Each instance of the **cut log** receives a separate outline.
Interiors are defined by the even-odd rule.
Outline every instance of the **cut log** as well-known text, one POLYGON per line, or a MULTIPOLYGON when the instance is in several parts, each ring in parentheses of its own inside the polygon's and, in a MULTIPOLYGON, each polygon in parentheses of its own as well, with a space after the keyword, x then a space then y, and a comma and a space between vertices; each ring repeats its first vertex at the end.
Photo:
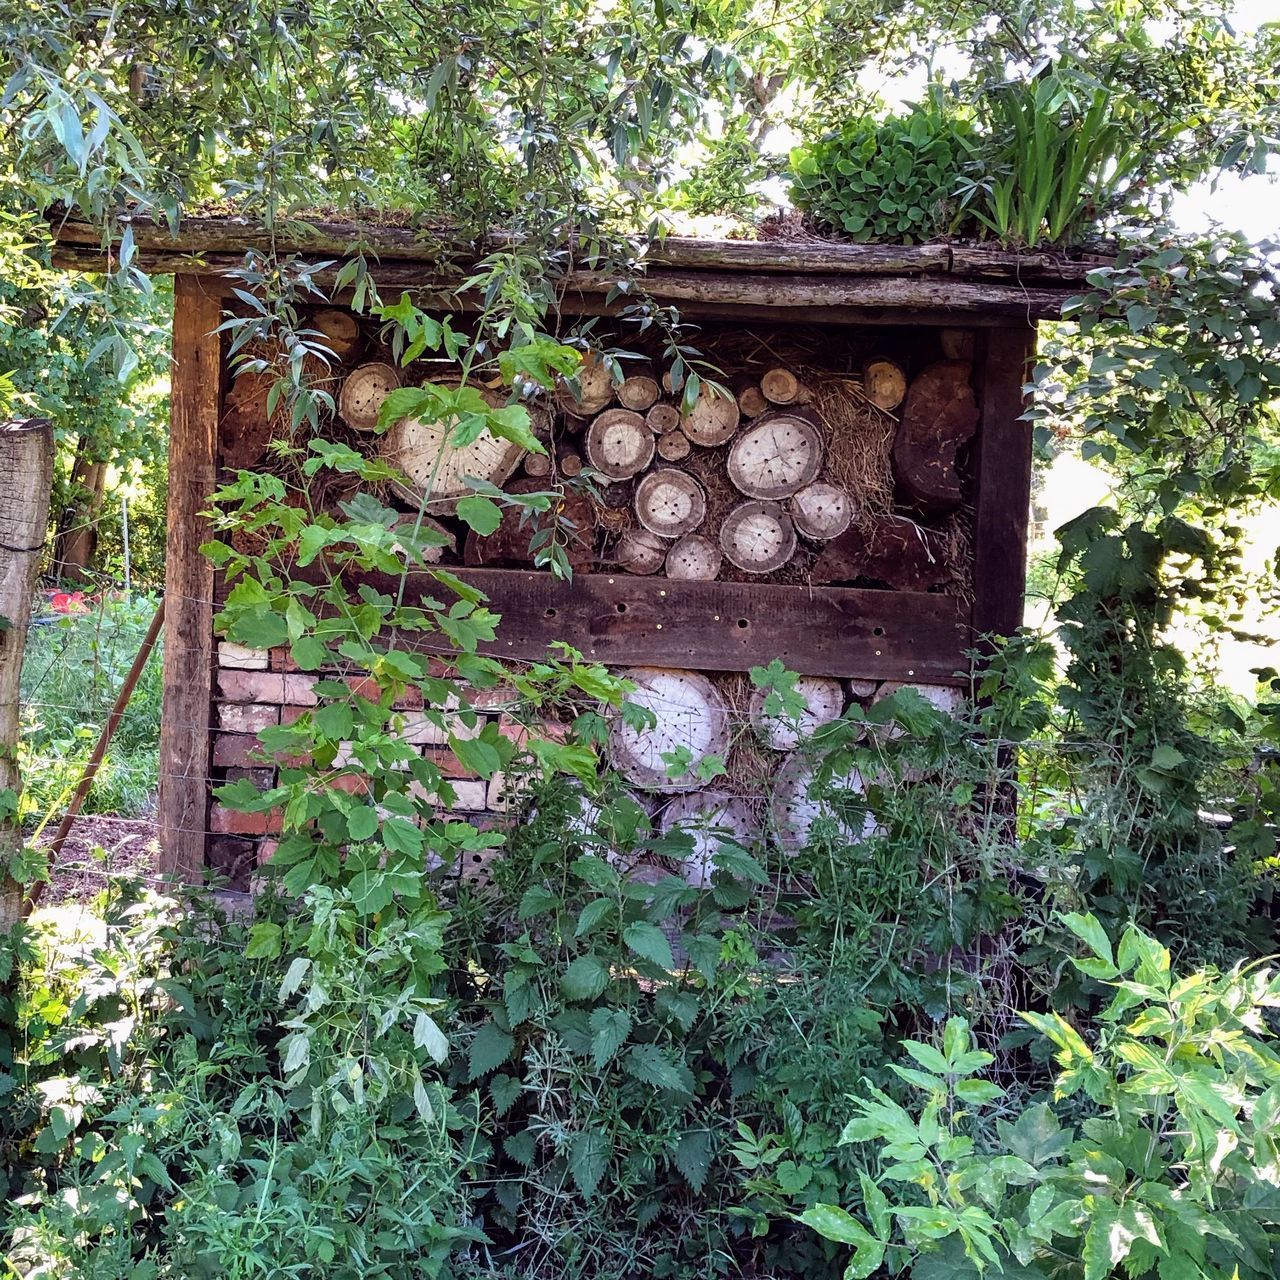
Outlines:
POLYGON ((332 353, 332 357, 338 364, 352 361, 361 347, 361 334, 358 321, 351 312, 335 308, 322 308, 311 316, 310 327, 318 333, 320 344, 332 353))
POLYGON ((222 465, 231 469, 250 469, 263 459, 273 434, 272 424, 266 410, 271 387, 279 379, 275 370, 268 369, 260 372, 246 371, 236 376, 225 396, 219 435, 222 465))
POLYGON ((892 411, 901 404, 907 393, 907 380, 905 372, 898 363, 883 358, 868 360, 863 366, 863 391, 872 404, 885 411, 892 411))
POLYGON ((391 392, 400 386, 399 372, 390 364, 380 361, 362 364, 354 369, 343 382, 338 398, 338 412, 343 421, 355 430, 372 431, 377 427, 378 414, 384 402, 391 392))
POLYGON ((670 538, 690 533, 702 523, 706 514, 706 495, 698 481, 688 473, 671 468, 660 468, 644 476, 636 488, 635 507, 640 523, 651 532, 661 537, 670 538))
POLYGON ((904 517, 890 516, 880 520, 868 534, 853 529, 828 543, 812 569, 812 581, 816 584, 848 583, 858 579, 869 579, 896 590, 923 592, 946 581, 950 571, 944 561, 945 539, 935 531, 927 529, 904 517))
POLYGON ((738 403, 731 397, 720 394, 708 387, 703 387, 691 410, 682 416, 681 427, 691 442, 706 447, 713 447, 726 443, 738 428, 740 417, 738 403))
POLYGON ((552 463, 550 455, 546 453, 540 454, 531 453, 526 455, 523 466, 525 473, 530 476, 540 478, 548 476, 552 468, 552 463))
MULTIPOLYGON (((424 542, 420 549, 422 564, 437 564, 442 562, 446 552, 455 553, 457 549, 457 538, 444 526, 430 517, 424 515, 419 526, 419 516, 415 513, 407 513, 394 522, 392 528, 405 531, 406 538, 411 544, 413 532, 417 527, 420 535, 427 530, 427 539, 431 539, 432 534, 443 541, 424 542)), ((417 567, 419 563, 417 555, 409 555, 410 567, 417 567)), ((404 547, 398 543, 392 547, 396 552, 404 554, 404 547)))
POLYGON ((785 406, 803 404, 809 400, 811 394, 793 371, 782 367, 768 369, 760 380, 760 389, 764 398, 772 404, 785 406))
POLYGON ((617 388, 617 400, 624 408, 637 412, 644 412, 654 405, 658 399, 660 391, 657 379, 649 372, 638 371, 629 374, 617 388))
POLYGON ((654 575, 663 567, 667 551, 667 543, 645 528, 632 528, 623 533, 614 549, 613 562, 626 573, 644 576, 654 575))
POLYGON ((646 415, 646 421, 651 431, 656 435, 661 436, 679 428, 681 419, 680 410, 674 405, 667 403, 660 403, 653 406, 646 415))
POLYGON ((662 816, 661 827, 664 834, 681 833, 691 838, 693 847, 680 868, 681 875, 692 887, 705 888, 711 884, 721 846, 726 841, 744 847, 751 842, 758 826, 747 800, 717 791, 701 791, 675 797, 667 806, 662 816))
POLYGON ((726 757, 730 743, 730 720, 727 707, 721 695, 705 676, 695 672, 633 667, 616 673, 636 686, 625 700, 651 712, 656 722, 652 728, 635 729, 618 713, 610 724, 609 751, 612 762, 626 780, 643 788, 662 792, 694 790, 701 785, 696 766, 706 757, 726 757), (664 758, 687 753, 691 761, 687 769, 673 773, 664 758))
POLYGON ((873 698, 880 684, 874 680, 854 678, 847 681, 850 697, 860 702, 873 698))
POLYGON ((588 352, 572 381, 562 381, 556 392, 556 402, 563 411, 579 418, 593 417, 614 401, 615 385, 610 371, 597 353, 588 352), (575 393, 574 382, 578 388, 575 393))
POLYGON ((972 362, 976 353, 976 333, 970 329, 944 328, 939 331, 940 346, 944 357, 949 360, 972 362))
POLYGON ((856 511, 856 504, 846 490, 833 484, 819 481, 809 485, 795 494, 789 501, 789 512, 798 532, 811 540, 824 541, 837 537, 849 527, 856 511))
POLYGON ((712 581, 718 576, 722 563, 722 553, 715 543, 709 539, 696 534, 687 534, 679 539, 668 551, 665 563, 666 577, 678 580, 712 581))
POLYGON ((820 472, 823 459, 822 435, 811 418, 795 412, 773 412, 759 418, 733 443, 726 466, 729 479, 739 491, 750 497, 771 501, 776 501, 796 493, 813 482, 820 472))
POLYGON ((766 743, 775 750, 789 751, 811 736, 818 727, 838 719, 844 709, 844 690, 839 680, 822 677, 799 677, 793 689, 804 700, 804 710, 792 717, 782 713, 770 714, 766 707, 771 691, 764 688, 755 688, 749 706, 750 720, 766 743))
POLYGON ((856 845, 876 832, 877 825, 873 814, 868 809, 860 824, 842 818, 833 800, 838 800, 841 809, 850 802, 865 801, 866 787, 860 773, 854 769, 844 776, 818 782, 813 768, 804 758, 802 752, 791 756, 780 771, 771 802, 771 812, 775 833, 784 852, 792 855, 809 846, 811 839, 821 833, 839 844, 856 845))
POLYGON ((689 455, 692 447, 689 440, 682 430, 676 429, 664 434, 658 438, 656 448, 657 453, 662 459, 672 462, 680 461, 689 455))
MULTIPOLYGON (((525 452, 519 445, 484 431, 474 440, 460 448, 451 444, 457 425, 453 420, 443 422, 406 418, 395 422, 383 438, 380 452, 382 457, 403 474, 403 480, 392 482, 391 486, 402 498, 416 506, 425 498, 438 510, 450 509, 471 489, 470 478, 474 477, 501 486, 514 472, 525 452)), ((495 407, 503 407, 506 398, 498 391, 483 391, 484 398, 495 407)))
POLYGON ((747 502, 736 507, 725 520, 720 531, 720 545, 726 556, 734 565, 746 572, 760 574, 772 572, 786 564, 796 552, 797 540, 793 524, 783 509, 776 504, 765 502, 747 502))
POLYGON ((958 687, 911 682, 887 681, 880 685, 873 699, 873 703, 878 703, 901 690, 908 689, 918 694, 937 710, 946 716, 956 716, 964 712, 966 705, 965 695, 958 687))
MULTIPOLYGON (((595 507, 584 495, 575 492, 561 491, 549 511, 533 513, 518 505, 503 507, 501 522, 493 534, 483 536, 469 532, 464 547, 464 564, 476 567, 521 567, 533 565, 545 540, 536 538, 539 533, 554 528, 556 539, 563 545, 575 574, 591 570, 595 560, 595 507)), ((521 480, 508 486, 508 492, 515 494, 545 492, 545 486, 534 480, 521 480)))
POLYGON ((654 437, 641 415, 626 409, 609 409, 600 414, 592 421, 585 438, 586 457, 591 466, 608 480, 626 479, 644 470, 652 460, 655 446, 654 437))
POLYGON ((904 495, 911 503, 931 512, 951 509, 961 503, 963 490, 956 464, 958 450, 972 438, 978 421, 978 410, 970 380, 971 365, 962 361, 942 361, 926 367, 911 383, 893 445, 894 472, 904 495))
MULTIPOLYGON (((21 674, 33 597, 47 536, 55 452, 53 426, 46 418, 0 423, 0 794, 16 802, 22 786, 18 767, 20 732, 21 674)), ((8 870, 19 859, 24 841, 15 805, 0 812, 0 932, 6 932, 18 920, 23 890, 8 870)))
POLYGON ((557 468, 561 474, 569 478, 575 478, 582 473, 584 466, 583 459, 573 446, 565 442, 561 442, 556 447, 557 468))
POLYGON ((732 380, 731 387, 737 400, 741 415, 746 418, 754 418, 768 409, 769 404, 757 380, 748 375, 742 375, 732 380))

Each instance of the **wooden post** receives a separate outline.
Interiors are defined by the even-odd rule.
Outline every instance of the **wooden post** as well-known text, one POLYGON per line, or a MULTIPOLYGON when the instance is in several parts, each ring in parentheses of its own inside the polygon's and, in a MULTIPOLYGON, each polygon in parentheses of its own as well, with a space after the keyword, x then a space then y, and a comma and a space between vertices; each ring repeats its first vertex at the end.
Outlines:
POLYGON ((221 385, 220 339, 214 331, 220 322, 220 302, 215 283, 190 275, 175 276, 165 595, 166 642, 164 649, 159 801, 160 873, 195 883, 203 876, 207 820, 212 666, 213 569, 198 548, 211 537, 210 523, 199 514, 207 509, 214 486, 221 385))
MULTIPOLYGON (((22 837, 14 808, 21 786, 17 756, 19 736, 20 679, 34 588, 47 533, 54 458, 53 424, 41 418, 0 424, 0 868, 20 850, 22 837)), ((21 887, 0 869, 0 930, 6 931, 18 918, 21 905, 21 887)))
POLYGON ((986 334, 985 350, 980 359, 981 414, 977 447, 973 560, 974 590, 971 624, 975 637, 987 634, 1010 635, 1021 625, 1025 584, 1032 459, 1032 425, 1019 419, 1026 409, 1023 387, 1035 348, 1035 326, 993 329, 986 334))

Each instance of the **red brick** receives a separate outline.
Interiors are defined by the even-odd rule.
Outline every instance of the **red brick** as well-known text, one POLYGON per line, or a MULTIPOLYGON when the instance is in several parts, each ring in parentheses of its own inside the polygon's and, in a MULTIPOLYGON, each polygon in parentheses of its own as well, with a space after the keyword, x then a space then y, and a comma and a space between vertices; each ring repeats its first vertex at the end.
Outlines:
POLYGON ((279 705, 263 703, 227 703, 219 706, 218 711, 219 726, 223 729, 238 733, 256 733, 264 728, 278 724, 280 716, 279 705))
MULTIPOLYGON (((498 732, 521 748, 530 737, 531 729, 506 715, 501 715, 498 721, 498 732)), ((559 742, 563 741, 568 731, 568 726, 555 721, 544 721, 532 731, 537 736, 559 742)))
POLYGON ((278 841, 272 840, 263 840, 258 842, 257 847, 257 861, 260 866, 266 863, 275 853, 278 847, 278 841))
POLYGON ((429 747, 422 750, 423 758, 436 767, 447 778, 474 778, 479 775, 465 766, 450 749, 429 747))
POLYGON ((219 834, 250 835, 276 834, 281 830, 282 818, 280 809, 257 813, 239 813, 215 803, 211 808, 210 823, 212 831, 219 834))
POLYGON ((271 650, 269 655, 270 669, 275 672, 296 672, 298 668, 291 658, 289 648, 277 648, 271 650))
POLYGON ((269 703, 280 704, 284 699, 284 677, 270 672, 220 669, 218 673, 218 686, 221 697, 232 702, 269 703))
POLYGON ((395 701, 392 705, 398 710, 422 710, 424 703, 422 692, 417 686, 409 686, 404 691, 395 701))
POLYGON ((275 777, 275 771, 269 767, 231 767, 226 770, 226 779, 229 783, 244 779, 250 781, 258 791, 267 791, 274 785, 275 777))
POLYGON ((347 677, 345 683, 354 695, 376 702, 380 701, 382 689, 377 680, 370 676, 347 677))
POLYGON ((218 646, 218 666, 231 669, 264 670, 268 668, 268 654, 266 650, 250 648, 227 641, 223 641, 218 646))
POLYGON ((284 726, 292 725, 305 713, 310 712, 312 708, 303 706, 287 705, 281 708, 280 724, 284 726))
POLYGON ((344 773, 328 778, 326 781, 328 786, 351 795, 366 795, 369 790, 369 783, 367 779, 359 774, 349 773, 344 773))
POLYGON ((263 754, 261 746, 255 735, 222 733, 215 736, 212 763, 216 767, 236 767, 245 768, 263 765, 263 754))

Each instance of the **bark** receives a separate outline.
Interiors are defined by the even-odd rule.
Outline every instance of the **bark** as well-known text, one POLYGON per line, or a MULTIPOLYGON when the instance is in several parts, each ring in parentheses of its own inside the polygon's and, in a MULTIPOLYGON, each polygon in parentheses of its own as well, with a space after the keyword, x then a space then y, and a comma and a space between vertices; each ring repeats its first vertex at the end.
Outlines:
POLYGON ((60 518, 54 546, 54 570, 58 577, 75 581, 83 581, 92 564, 98 540, 97 525, 104 497, 106 470, 105 463, 87 456, 87 441, 82 437, 79 441, 70 479, 70 495, 67 507, 60 518))
POLYGON ((21 784, 17 758, 19 735, 20 679, 33 594, 46 539, 53 474, 54 444, 52 424, 46 420, 34 419, 0 424, 0 798, 0 923, 0 929, 6 930, 17 920, 21 906, 21 889, 8 873, 9 862, 21 850, 22 836, 14 811, 21 784))
POLYGON ((893 445, 894 470, 903 494, 913 504, 927 511, 947 510, 959 504, 962 498, 962 483, 957 467, 957 451, 972 438, 978 422, 978 406, 970 383, 971 365, 962 361, 941 361, 927 367, 913 381, 907 395, 893 445))

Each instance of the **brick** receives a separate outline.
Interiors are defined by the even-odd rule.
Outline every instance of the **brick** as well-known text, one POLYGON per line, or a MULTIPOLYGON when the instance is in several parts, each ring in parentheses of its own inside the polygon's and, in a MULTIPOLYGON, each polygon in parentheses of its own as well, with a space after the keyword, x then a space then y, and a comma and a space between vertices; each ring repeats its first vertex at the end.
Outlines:
POLYGON ((278 834, 281 829, 282 818, 280 809, 257 813, 239 813, 216 803, 211 807, 210 825, 213 832, 217 834, 248 835, 278 834))
POLYGON ((353 694, 373 702, 378 702, 382 694, 382 689, 377 680, 370 676, 347 677, 345 683, 353 694))
POLYGON ((214 838, 209 842, 208 861, 211 872, 218 878, 226 881, 230 889, 241 892, 247 891, 256 858, 255 842, 241 838, 224 836, 214 838))
POLYGON ((414 685, 406 688, 399 698, 394 701, 393 705, 396 710, 421 710, 424 704, 423 696, 421 690, 414 685))
POLYGON ((212 763, 215 767, 226 768, 246 768, 263 765, 262 748, 255 735, 220 733, 215 737, 212 758, 212 763))
POLYGON ((450 785, 455 795, 455 808, 467 811, 475 811, 484 810, 486 803, 486 784, 480 780, 470 781, 451 781, 450 785))
POLYGON ((267 767, 233 767, 226 770, 226 782, 231 783, 244 779, 249 781, 259 791, 269 790, 274 785, 275 777, 274 769, 267 767))
POLYGON ((289 648, 275 648, 270 651, 269 658, 270 670, 277 672, 296 672, 298 668, 291 658, 289 648))
POLYGON ((217 679, 220 696, 230 702, 265 703, 279 704, 284 701, 285 677, 269 672, 235 670, 219 670, 217 679))
POLYGON ((313 689, 318 677, 307 675, 284 675, 283 680, 283 695, 280 701, 288 704, 302 706, 316 706, 319 700, 313 689))
POLYGON ((555 721, 545 721, 533 729, 504 714, 498 718, 498 730, 501 735, 509 739, 518 747, 523 747, 532 733, 537 736, 559 742, 564 740, 568 732, 568 726, 555 721))
POLYGON ((451 778, 473 778, 477 776, 474 771, 465 766, 452 751, 447 748, 439 748, 427 747, 422 750, 423 758, 435 766, 445 776, 451 778))
POLYGON ((519 702, 521 696, 511 685, 499 684, 487 689, 469 689, 467 695, 469 706, 478 711, 495 713, 502 711, 519 702))
POLYGON ((484 729, 486 723, 483 717, 478 717, 474 725, 468 728, 459 717, 447 713, 443 716, 444 726, 434 723, 425 712, 407 712, 404 717, 404 727, 398 736, 403 740, 415 745, 442 745, 447 742, 451 732, 456 739, 465 740, 478 737, 484 729))
POLYGON ((218 706, 218 720, 220 728, 237 733, 256 733, 264 728, 278 724, 280 717, 280 706, 263 703, 229 703, 218 706))
POLYGON ((264 670, 268 668, 269 656, 267 650, 250 648, 228 641, 223 641, 218 644, 218 665, 223 668, 247 670, 264 670))
POLYGON ((366 795, 369 790, 369 780, 360 774, 352 773, 343 773, 327 779, 327 786, 351 795, 366 795))
POLYGON ((530 779, 526 777, 510 778, 503 772, 499 771, 489 780, 486 801, 486 808, 493 811, 504 812, 509 809, 518 808, 530 788, 530 779))
POLYGON ((312 708, 303 706, 287 705, 281 708, 280 723, 284 726, 288 726, 296 722, 304 713, 308 713, 312 708))
POLYGON ((268 862, 275 853, 278 848, 279 842, 270 839, 258 841, 256 850, 258 866, 260 866, 268 862))

